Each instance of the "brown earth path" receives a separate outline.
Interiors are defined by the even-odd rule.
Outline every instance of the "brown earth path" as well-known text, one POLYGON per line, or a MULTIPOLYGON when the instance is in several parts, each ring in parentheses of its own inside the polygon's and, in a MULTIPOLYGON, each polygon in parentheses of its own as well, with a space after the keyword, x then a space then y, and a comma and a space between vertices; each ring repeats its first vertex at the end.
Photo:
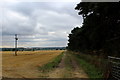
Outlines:
POLYGON ((73 74, 71 74, 75 77, 73 78, 88 78, 88 76, 84 71, 78 64, 75 59, 75 57, 70 55, 71 61, 73 68, 73 74))
POLYGON ((59 65, 55 70, 50 72, 48 75, 49 78, 88 78, 88 76, 78 64, 75 59, 76 58, 69 54, 64 54, 64 55, 62 59, 62 60, 59 65), (70 62, 69 62, 72 67, 71 71, 69 67, 69 70, 66 66, 65 59, 67 59, 70 58, 70 62))
POLYGON ((63 55, 65 56, 63 56, 61 61, 57 68, 53 71, 49 72, 48 77, 51 78, 61 78, 62 77, 64 72, 65 72, 65 58, 66 54, 63 55))

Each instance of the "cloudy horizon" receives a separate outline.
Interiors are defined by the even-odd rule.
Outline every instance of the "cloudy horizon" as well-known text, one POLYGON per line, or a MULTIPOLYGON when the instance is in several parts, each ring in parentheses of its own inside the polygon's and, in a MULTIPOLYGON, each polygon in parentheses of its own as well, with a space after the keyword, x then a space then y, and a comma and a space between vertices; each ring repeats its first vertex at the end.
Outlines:
POLYGON ((14 34, 18 34, 18 39, 19 37, 18 43, 18 47, 63 47, 67 46, 68 36, 73 28, 82 25, 82 17, 78 15, 74 8, 79 3, 77 2, 10 2, 3 5, 4 6, 2 10, 3 11, 2 20, 2 47, 14 47, 14 34))

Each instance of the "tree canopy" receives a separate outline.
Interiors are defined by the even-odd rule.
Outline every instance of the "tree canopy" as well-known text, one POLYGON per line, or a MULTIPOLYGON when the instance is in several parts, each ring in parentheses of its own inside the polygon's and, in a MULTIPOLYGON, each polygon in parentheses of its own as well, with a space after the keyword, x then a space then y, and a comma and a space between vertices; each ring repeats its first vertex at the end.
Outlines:
POLYGON ((96 51, 102 51, 106 53, 108 54, 106 55, 112 55, 113 53, 117 55, 120 53, 120 2, 113 2, 115 3, 106 2, 102 3, 104 2, 99 3, 95 2, 82 2, 76 5, 75 10, 79 10, 78 15, 82 15, 83 19, 83 25, 81 27, 77 27, 72 30, 71 33, 70 35, 69 33, 68 48, 69 50, 78 51, 89 51, 87 50, 96 51))

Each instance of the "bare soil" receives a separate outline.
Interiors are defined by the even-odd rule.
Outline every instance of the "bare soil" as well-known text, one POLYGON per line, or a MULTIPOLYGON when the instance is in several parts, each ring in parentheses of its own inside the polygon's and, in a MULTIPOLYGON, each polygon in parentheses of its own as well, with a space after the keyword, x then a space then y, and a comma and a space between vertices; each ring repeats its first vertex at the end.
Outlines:
POLYGON ((76 78, 88 78, 88 76, 84 71, 78 64, 75 59, 75 57, 71 56, 70 55, 72 65, 73 67, 73 74, 72 75, 76 78))
POLYGON ((61 61, 58 66, 54 71, 49 72, 48 77, 51 78, 62 78, 63 76, 64 71, 65 73, 65 60, 64 62, 65 58, 66 53, 65 55, 64 53, 64 56, 63 56, 61 61))
POLYGON ((88 76, 84 71, 78 64, 75 59, 76 58, 68 54, 64 54, 63 58, 62 59, 62 60, 57 68, 53 71, 49 72, 49 73, 47 77, 52 78, 88 78, 88 76), (71 71, 69 68, 68 70, 65 63, 65 59, 68 58, 69 57, 71 62, 70 62, 72 66, 72 67, 71 71), (67 55, 67 56, 66 57, 66 55, 67 55))

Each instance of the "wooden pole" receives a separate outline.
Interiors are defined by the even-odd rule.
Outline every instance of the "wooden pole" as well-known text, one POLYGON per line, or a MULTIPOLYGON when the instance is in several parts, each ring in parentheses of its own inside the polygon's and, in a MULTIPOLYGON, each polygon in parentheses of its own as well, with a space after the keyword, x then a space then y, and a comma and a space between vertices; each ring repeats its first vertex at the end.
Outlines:
POLYGON ((15 34, 15 56, 17 56, 17 43, 18 37, 17 39, 17 34, 15 34))

